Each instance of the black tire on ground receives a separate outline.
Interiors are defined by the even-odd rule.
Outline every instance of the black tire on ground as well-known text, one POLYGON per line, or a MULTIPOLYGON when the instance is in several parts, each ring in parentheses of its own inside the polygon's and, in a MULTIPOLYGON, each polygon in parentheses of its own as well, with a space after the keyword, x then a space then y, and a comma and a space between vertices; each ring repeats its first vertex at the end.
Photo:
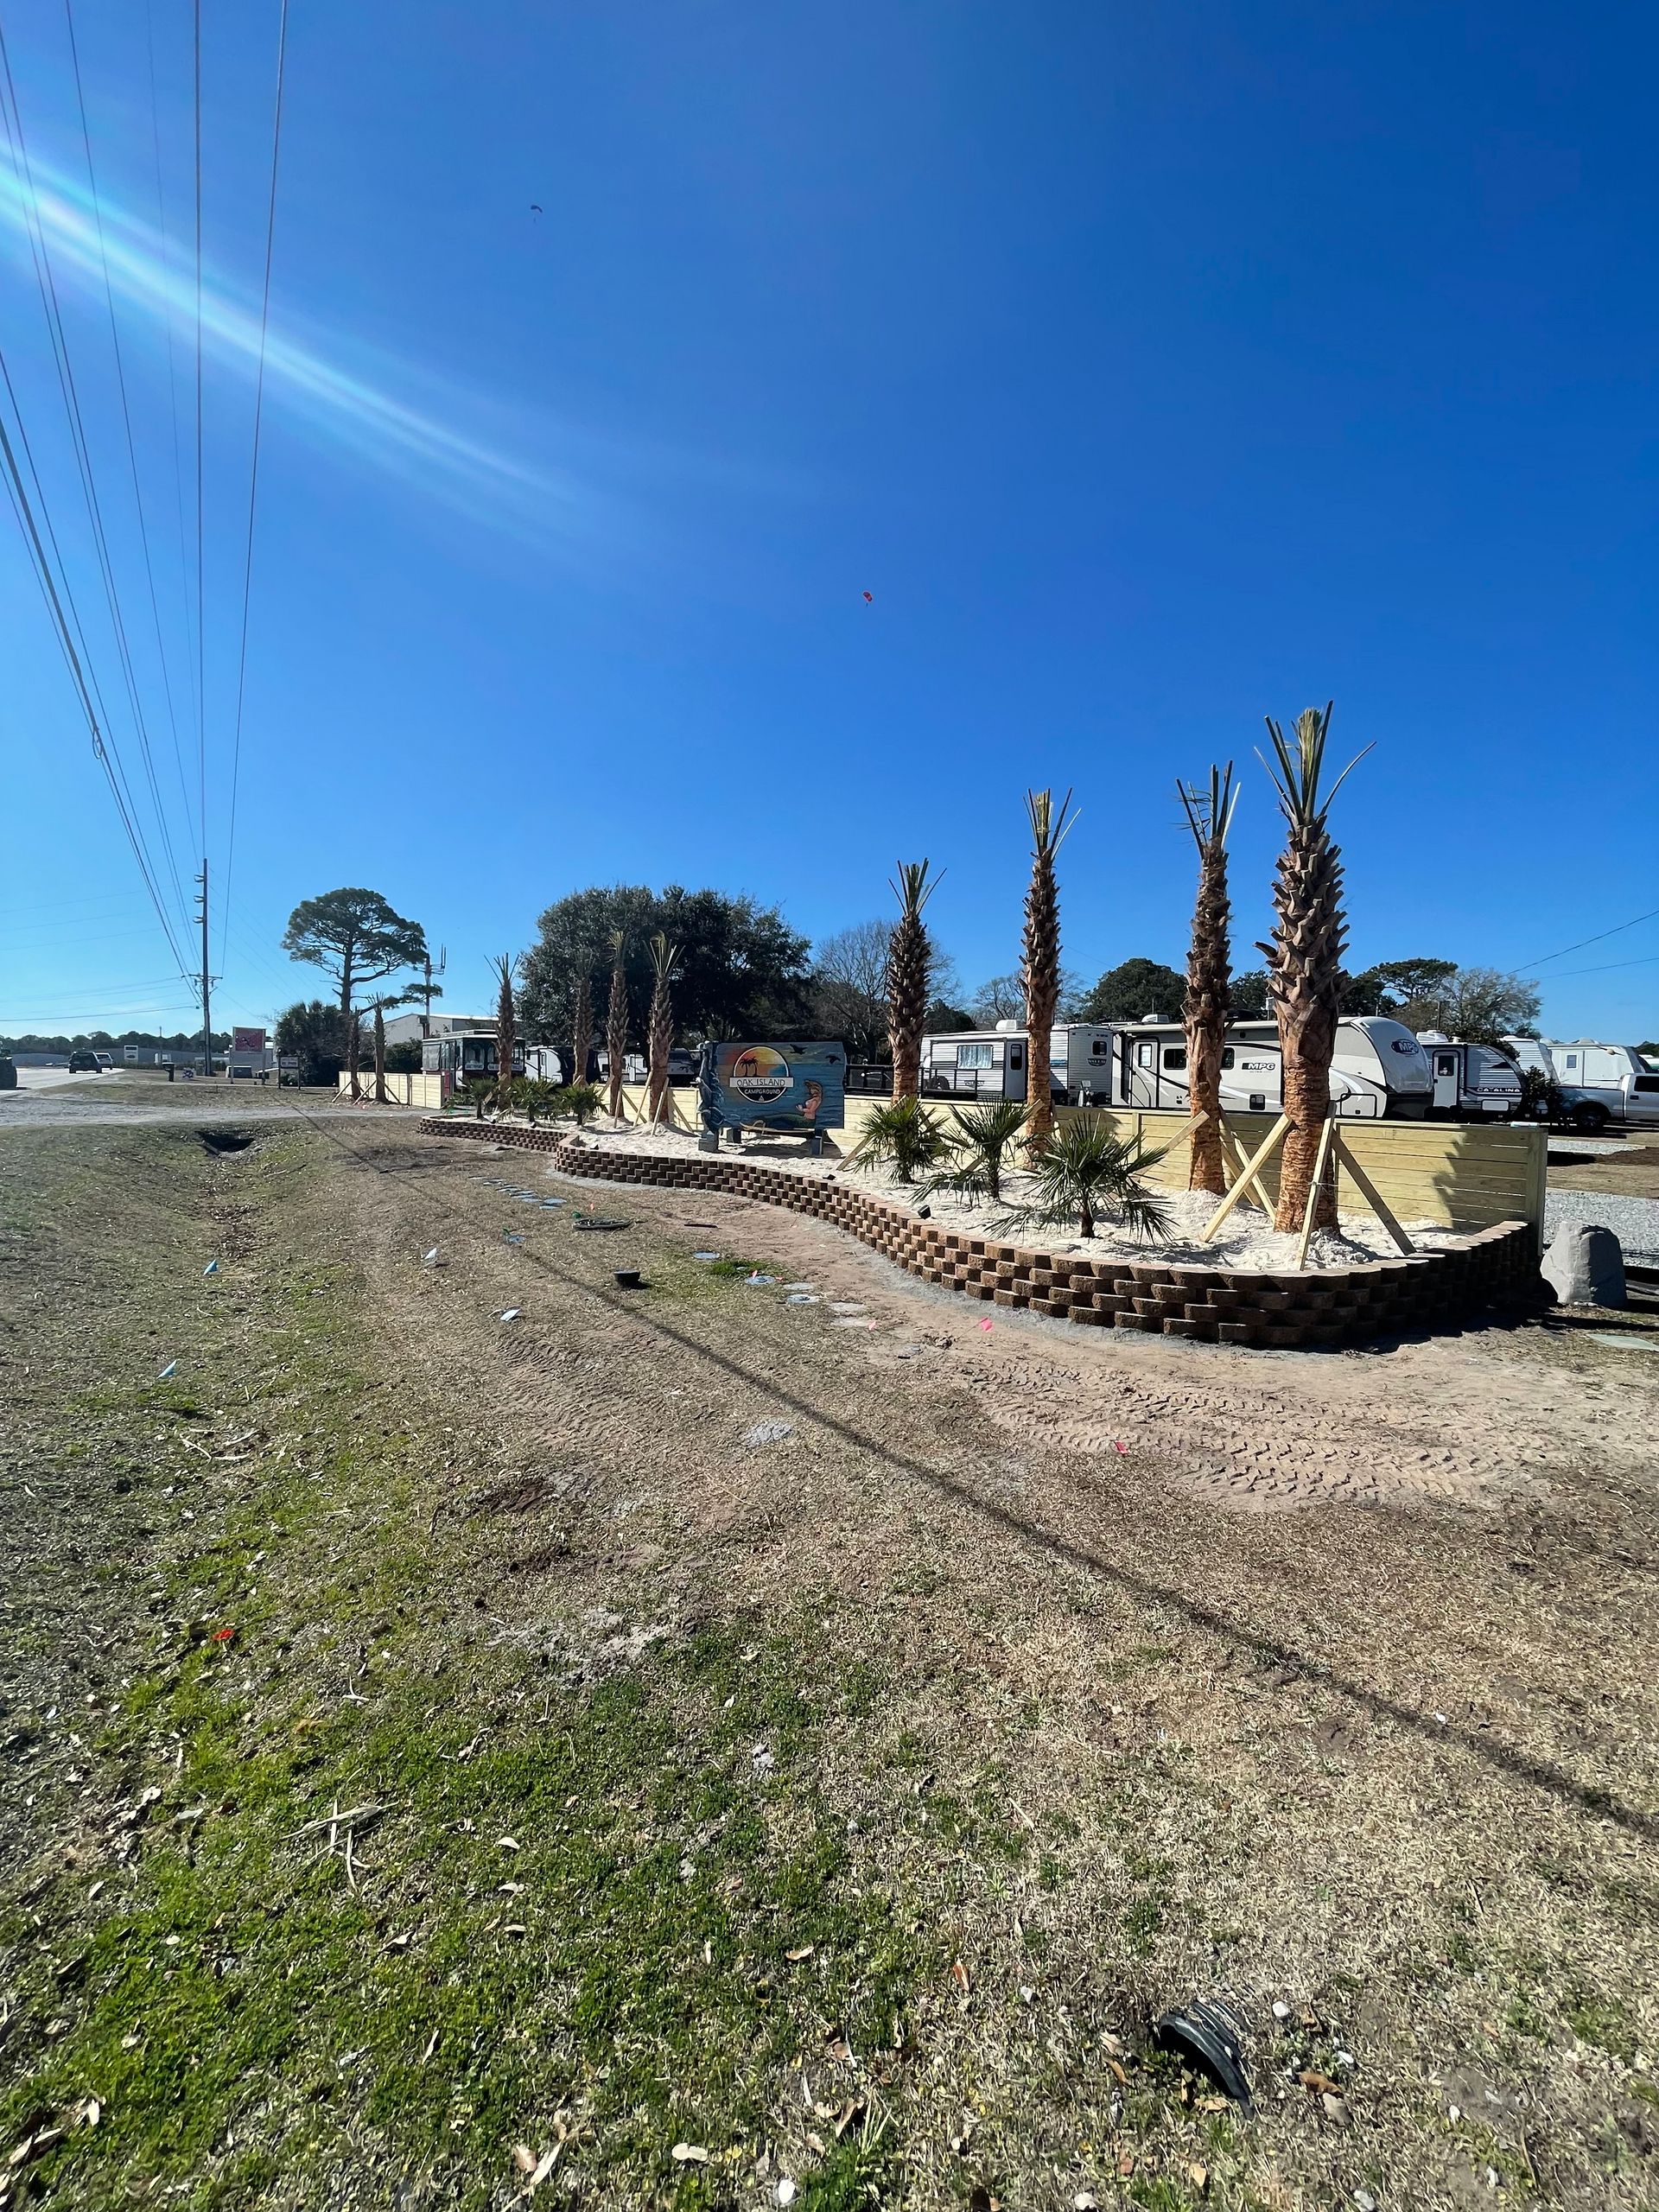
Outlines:
POLYGON ((1573 1127, 1581 1134, 1592 1136, 1599 1134, 1606 1125, 1609 1117, 1606 1108, 1592 1102, 1586 1102, 1572 1109, 1569 1117, 1573 1127))

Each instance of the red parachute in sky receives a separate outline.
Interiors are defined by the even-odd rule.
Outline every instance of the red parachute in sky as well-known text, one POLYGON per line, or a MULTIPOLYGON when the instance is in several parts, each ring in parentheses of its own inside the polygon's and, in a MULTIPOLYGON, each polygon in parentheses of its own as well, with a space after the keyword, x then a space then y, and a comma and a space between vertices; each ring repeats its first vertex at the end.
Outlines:
POLYGON ((862 598, 867 604, 873 604, 874 594, 869 591, 865 589, 862 594, 862 598))

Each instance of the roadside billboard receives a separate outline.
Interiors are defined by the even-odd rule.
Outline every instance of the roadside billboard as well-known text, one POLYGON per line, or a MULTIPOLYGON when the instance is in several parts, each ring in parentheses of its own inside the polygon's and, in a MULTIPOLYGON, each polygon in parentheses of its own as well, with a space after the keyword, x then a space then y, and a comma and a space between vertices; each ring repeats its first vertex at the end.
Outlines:
POLYGON ((845 1047, 839 1041, 711 1041, 702 1046, 698 1077, 701 1120, 706 1129, 772 1124, 836 1129, 844 1126, 845 1047))
POLYGON ((264 1027, 238 1027, 233 1028, 231 1050, 235 1054, 263 1054, 266 1045, 267 1032, 264 1027))

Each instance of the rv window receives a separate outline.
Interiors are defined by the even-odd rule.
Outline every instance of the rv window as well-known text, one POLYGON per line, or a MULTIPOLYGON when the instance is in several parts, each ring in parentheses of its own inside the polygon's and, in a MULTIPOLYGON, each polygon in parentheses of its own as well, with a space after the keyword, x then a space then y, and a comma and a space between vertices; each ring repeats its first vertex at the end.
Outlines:
POLYGON ((1235 1065, 1235 1054, 1232 1047, 1225 1047, 1223 1052, 1220 1064, 1223 1070, 1231 1070, 1235 1065))
POLYGON ((1446 1077, 1454 1075, 1456 1071, 1455 1056, 1448 1053, 1442 1053, 1436 1056, 1436 1073, 1440 1076, 1446 1077))
POLYGON ((1008 1066, 1014 1071, 1023 1066, 1024 1052, 1022 1045, 1019 1043, 1011 1043, 1008 1051, 1008 1066))
POLYGON ((1136 1046, 1136 1064, 1142 1067, 1150 1067, 1153 1064, 1153 1046, 1148 1043, 1142 1042, 1136 1046))
POLYGON ((1185 1070, 1187 1065, 1187 1056, 1185 1049, 1180 1047, 1165 1047, 1163 1053, 1162 1065, 1166 1070, 1179 1071, 1185 1070))
POLYGON ((1566 1056, 1565 1065, 1567 1069, 1576 1069, 1579 1064, 1579 1056, 1575 1053, 1570 1053, 1566 1056))
POLYGON ((1096 1037, 1091 1043, 1090 1050, 1091 1058, 1109 1058, 1110 1051, 1110 1040, 1096 1037))
POLYGON ((988 1042, 961 1045, 957 1051, 957 1061, 959 1067, 990 1068, 994 1064, 994 1046, 988 1042))

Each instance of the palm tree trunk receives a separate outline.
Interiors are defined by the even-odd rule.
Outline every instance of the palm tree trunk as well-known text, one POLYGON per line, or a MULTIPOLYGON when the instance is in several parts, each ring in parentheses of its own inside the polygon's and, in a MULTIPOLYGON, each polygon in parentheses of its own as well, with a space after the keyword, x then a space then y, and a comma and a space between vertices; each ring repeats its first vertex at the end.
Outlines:
POLYGON ((576 1084, 585 1083, 592 1040, 593 1026, 590 982, 586 971, 579 975, 576 982, 573 1014, 571 1083, 576 1084))
MULTIPOLYGON (((1281 1154, 1279 1190, 1274 1227, 1282 1234, 1300 1231, 1313 1189, 1321 1132, 1330 1108, 1329 1065, 1334 1038, 1310 1035, 1306 1029, 1300 1037, 1283 1041, 1283 1109, 1290 1121, 1281 1154)), ((1327 1173, 1321 1183, 1314 1227, 1335 1229, 1337 1218, 1333 1178, 1327 1173)))
POLYGON ((347 1010, 346 1062, 349 1082, 349 1096, 354 1103, 361 1098, 361 1091, 359 1077, 360 1058, 360 1027, 354 1012, 347 1010))
POLYGON ((383 1008, 377 1004, 374 1010, 373 1025, 374 1093, 375 1103, 384 1104, 388 1103, 385 1084, 385 1034, 383 1008))
POLYGON ((613 1121, 620 1120, 626 1050, 628 1002, 626 974, 620 957, 612 969, 606 1036, 607 1060, 608 1111, 613 1121))
POLYGON ((654 986, 650 1019, 649 1052, 648 1111, 653 1122, 663 1117, 670 1090, 668 1065, 673 1032, 672 1009, 666 977, 658 976, 654 986))
POLYGON ((1033 839, 1033 868, 1025 904, 1022 969, 1027 1039, 1027 1144, 1040 1144, 1054 1128, 1051 1082, 1052 1032, 1059 997, 1060 938, 1055 855, 1069 825, 1070 793, 1057 812, 1049 791, 1027 793, 1027 806, 1033 839))

